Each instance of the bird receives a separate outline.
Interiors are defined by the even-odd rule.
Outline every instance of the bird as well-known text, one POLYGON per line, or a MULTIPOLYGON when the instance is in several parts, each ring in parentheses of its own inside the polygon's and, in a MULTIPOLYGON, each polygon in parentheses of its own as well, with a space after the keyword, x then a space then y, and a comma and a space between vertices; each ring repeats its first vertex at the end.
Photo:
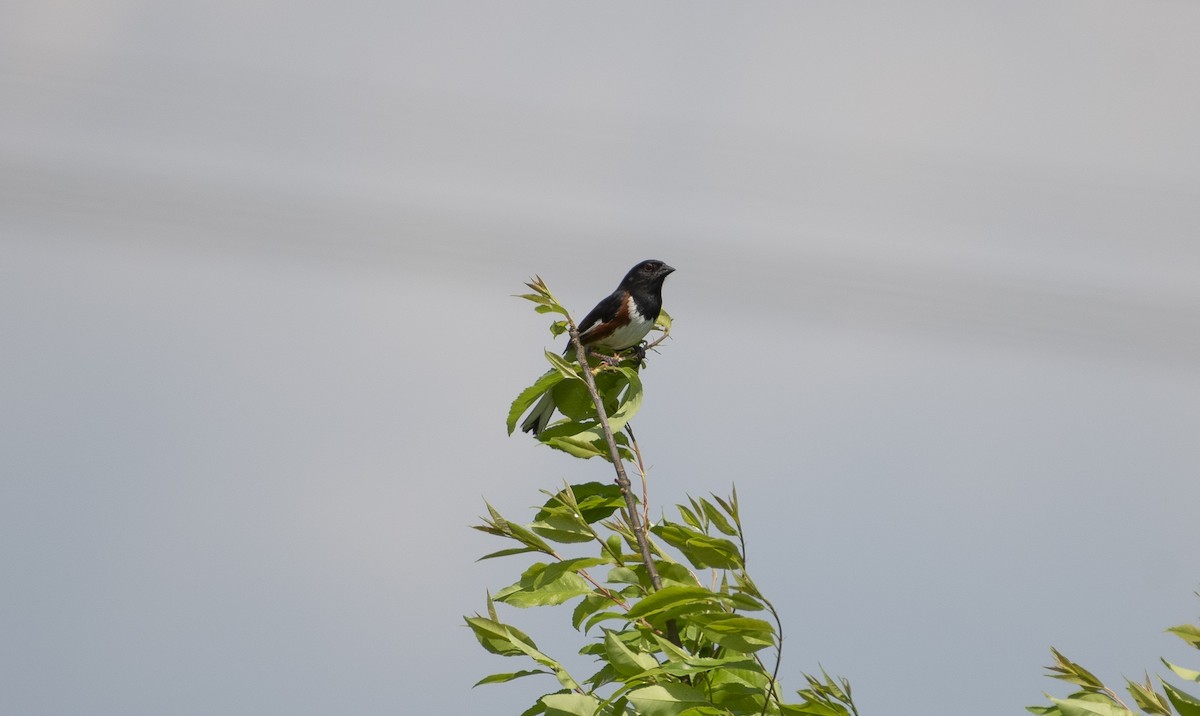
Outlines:
MULTIPOLYGON (((638 345, 654 326, 662 307, 662 291, 664 279, 676 269, 659 260, 650 259, 642 261, 629 270, 614 291, 595 306, 578 325, 580 343, 589 351, 601 353, 613 353, 638 345)), ((546 428, 557 406, 551 392, 547 390, 521 425, 522 431, 536 435, 546 428)), ((574 348, 569 343, 566 354, 574 348)))

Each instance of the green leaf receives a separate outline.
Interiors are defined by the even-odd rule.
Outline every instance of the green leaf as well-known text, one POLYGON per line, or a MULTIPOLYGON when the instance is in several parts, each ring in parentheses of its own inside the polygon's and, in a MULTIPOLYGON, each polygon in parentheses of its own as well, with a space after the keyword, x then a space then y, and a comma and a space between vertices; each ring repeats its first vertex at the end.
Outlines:
POLYGON ((1182 639, 1194 647, 1200 648, 1200 626, 1189 624, 1183 624, 1166 630, 1182 639))
POLYGON ((1134 716, 1133 712, 1116 705, 1109 701, 1096 701, 1079 698, 1059 699, 1051 698, 1052 702, 1058 707, 1063 716, 1134 716))
POLYGON ((1200 701, 1195 696, 1171 686, 1169 683, 1163 682, 1164 691, 1167 697, 1178 712, 1180 716, 1200 716, 1200 701))
POLYGON ((689 614, 685 618, 687 622, 698 625, 705 637, 728 649, 743 653, 751 653, 760 649, 775 645, 774 630, 771 624, 763 620, 724 613, 689 614))
POLYGON ((635 707, 641 716, 681 716, 688 708, 712 705, 702 692, 690 686, 680 683, 664 683, 639 688, 629 692, 626 697, 635 707))
POLYGON ((539 700, 533 704, 530 708, 520 714, 520 716, 540 716, 545 713, 545 705, 539 700))
POLYGON ((579 630, 585 618, 593 614, 611 604, 612 600, 605 596, 600 594, 593 593, 585 596, 573 610, 571 623, 574 628, 579 630))
POLYGON ((725 597, 703 587, 671 586, 657 591, 642 599, 633 606, 627 614, 630 619, 661 617, 669 618, 686 613, 700 611, 715 611, 720 610, 725 597))
POLYGON ((535 534, 523 526, 510 522, 506 521, 505 530, 511 537, 521 542, 533 550, 548 554, 552 554, 553 550, 549 545, 535 534))
POLYGON ((742 559, 737 546, 728 540, 711 536, 676 523, 665 523, 651 528, 652 532, 677 549, 697 568, 736 569, 742 567, 742 559))
POLYGON ((567 359, 555 352, 545 350, 544 354, 547 360, 563 379, 582 381, 582 379, 578 373, 578 366, 568 361, 567 359))
POLYGON ((607 611, 594 614, 585 621, 583 632, 587 633, 594 626, 604 621, 619 620, 626 620, 626 612, 607 611))
POLYGON ((476 562, 494 558, 532 552, 536 552, 537 550, 527 547, 520 547, 501 550, 487 554, 477 559, 476 562))
POLYGON ((761 712, 766 693, 766 685, 768 677, 764 674, 760 674, 762 683, 758 685, 749 685, 732 680, 724 679, 728 672, 722 671, 713 674, 710 680, 709 694, 712 702, 734 713, 752 713, 757 714, 761 712))
POLYGON ((530 529, 544 538, 561 543, 582 543, 592 541, 595 537, 587 525, 573 515, 568 516, 552 516, 544 518, 530 524, 530 529))
POLYGON ((764 609, 764 605, 757 599, 744 592, 736 591, 730 595, 733 608, 744 611, 760 611, 764 609))
POLYGON ((547 445, 577 457, 586 459, 594 457, 608 458, 607 449, 602 448, 595 439, 587 440, 581 439, 574 436, 560 436, 547 438, 542 441, 547 445))
POLYGON ((781 708, 781 716, 850 716, 850 711, 840 706, 810 701, 802 705, 790 705, 786 704, 781 708))
POLYGON ((563 687, 569 690, 577 689, 580 687, 561 664, 532 646, 518 640, 513 642, 513 646, 538 663, 552 670, 556 678, 563 687))
POLYGON ((605 541, 608 552, 618 558, 623 554, 624 541, 621 535, 617 534, 610 534, 605 541))
POLYGON ((631 368, 625 367, 615 368, 628 382, 628 388, 622 395, 617 409, 608 416, 611 430, 615 433, 619 432, 625 425, 641 408, 643 397, 643 387, 637 372, 631 368))
MULTIPOLYGON (((561 315, 567 315, 566 309, 557 305, 538 305, 534 310, 538 313, 544 314, 553 313, 557 313, 561 315)), ((558 323, 566 323, 563 321, 559 321, 558 323)))
POLYGON ((735 536, 738 534, 737 530, 732 526, 721 512, 713 505, 702 498, 699 501, 705 514, 713 525, 721 532, 726 535, 735 536))
POLYGON ((594 420, 596 415, 594 404, 586 385, 582 380, 565 380, 554 386, 552 390, 555 403, 560 413, 575 422, 579 422, 591 419, 594 420))
POLYGON ((665 332, 669 332, 672 326, 672 319, 668 312, 665 309, 660 311, 660 313, 655 323, 660 328, 665 332))
POLYGON ((681 515, 681 519, 688 525, 698 530, 702 530, 703 528, 702 524, 695 512, 689 508, 678 503, 676 506, 681 515))
POLYGON ((1196 671, 1179 666, 1167 661, 1166 659, 1161 659, 1166 666, 1183 679, 1195 682, 1200 683, 1200 671, 1196 671))
POLYGON ((487 676, 474 684, 474 686, 496 683, 503 683, 527 676, 537 674, 550 674, 551 672, 540 670, 523 670, 521 671, 506 673, 498 673, 487 676))
POLYGON ((1047 668, 1051 677, 1079 685, 1087 689, 1096 690, 1104 688, 1103 682, 1089 671, 1079 664, 1072 661, 1052 646, 1051 651, 1055 659, 1055 663, 1047 668))
POLYGON ((494 600, 522 608, 537 606, 557 605, 575 597, 591 593, 591 585, 575 572, 577 565, 604 561, 597 558, 583 558, 556 563, 535 563, 526 570, 518 582, 500 591, 494 596, 494 600))
POLYGON ((591 695, 573 693, 555 694, 544 696, 539 700, 546 706, 545 716, 594 716, 600 705, 600 701, 591 695))
POLYGON ((488 652, 504 656, 516 656, 527 652, 527 648, 537 649, 533 640, 525 634, 514 628, 490 619, 477 617, 465 617, 465 621, 471 629, 482 646, 488 652))
POLYGON ((657 563, 658 570, 664 586, 683 586, 692 587, 699 586, 697 578, 688 568, 686 565, 676 562, 661 561, 657 563))
POLYGON ((733 520, 735 524, 740 526, 740 519, 737 508, 736 491, 734 487, 732 499, 728 501, 713 493, 709 493, 718 503, 729 517, 733 520))
POLYGON ((1143 683, 1138 683, 1126 678, 1127 688, 1137 706, 1144 712, 1161 716, 1171 716, 1170 704, 1165 697, 1154 691, 1154 687, 1147 673, 1143 683))
POLYGON ((758 669, 758 663, 741 655, 720 658, 690 658, 680 661, 674 661, 663 664, 655 671, 675 676, 686 677, 721 669, 758 669))
POLYGON ((556 493, 545 503, 536 518, 542 519, 558 510, 569 509, 573 514, 577 512, 586 523, 593 524, 609 516, 625 505, 620 489, 617 485, 612 483, 590 482, 570 485, 556 493))
POLYGON ((631 649, 617 637, 616 633, 610 630, 605 630, 604 644, 606 657, 608 661, 619 674, 626 677, 631 677, 658 666, 658 662, 649 654, 636 652, 631 649))
POLYGON ((641 580, 636 572, 632 569, 625 567, 615 567, 609 571, 605 579, 608 583, 641 585, 641 580))
POLYGON ((555 371, 549 371, 538 378, 536 382, 522 391, 513 402, 510 407, 506 422, 508 435, 512 435, 521 416, 547 391, 563 380, 563 376, 555 371))

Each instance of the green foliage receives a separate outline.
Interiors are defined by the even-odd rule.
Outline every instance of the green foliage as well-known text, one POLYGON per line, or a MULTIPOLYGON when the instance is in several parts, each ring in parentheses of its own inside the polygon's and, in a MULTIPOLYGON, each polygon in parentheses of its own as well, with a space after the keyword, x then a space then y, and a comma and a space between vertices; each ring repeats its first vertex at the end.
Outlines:
POLYGON ((476 529, 513 541, 514 546, 484 558, 534 553, 540 558, 527 566, 516 581, 488 599, 489 616, 470 616, 465 621, 488 652, 533 662, 535 668, 492 674, 478 684, 501 683, 533 675, 552 675, 572 693, 553 692, 539 699, 543 713, 630 714, 681 716, 760 714, 847 716, 856 715, 847 682, 810 677, 798 703, 785 703, 773 676, 774 655, 780 641, 777 615, 745 570, 742 527, 735 500, 691 498, 690 507, 680 506, 681 521, 660 520, 653 533, 689 535, 679 548, 683 562, 673 560, 661 545, 654 545, 666 587, 653 591, 640 555, 632 551, 620 528, 628 529, 618 486, 589 482, 543 493, 548 497, 529 524, 517 525, 488 506, 489 515, 476 529), (596 658, 596 671, 581 678, 568 674, 560 662, 540 651, 528 636, 495 616, 495 603, 521 608, 557 606, 574 601, 569 621, 585 643, 579 652, 596 658), (590 556, 564 552, 590 547, 590 556), (769 614, 771 621, 749 616, 745 612, 769 614), (715 560, 709 544, 719 544, 715 560), (678 631, 678 644, 671 639, 672 629, 678 631), (681 516, 690 511, 696 520, 681 516))
MULTIPOLYGON (((1132 706, 1123 701, 1115 690, 1107 686, 1091 672, 1052 648, 1054 663, 1046 668, 1050 676, 1077 685, 1081 689, 1064 699, 1049 697, 1052 705, 1027 707, 1030 712, 1049 716, 1133 716, 1139 712, 1153 716, 1200 716, 1200 699, 1160 678, 1159 683, 1162 690, 1158 692, 1148 673, 1140 682, 1126 679, 1125 687, 1132 700, 1132 706)), ((1200 626, 1185 624, 1167 630, 1195 648, 1200 649, 1200 626)), ((1200 672, 1174 664, 1163 659, 1163 663, 1179 678, 1200 684, 1200 672)))
MULTIPOLYGON (((618 469, 618 484, 582 483, 542 492, 546 498, 529 523, 512 522, 486 502, 487 516, 474 528, 507 541, 507 546, 480 559, 531 555, 517 580, 487 597, 486 611, 464 619, 485 651, 522 662, 520 669, 487 675, 475 685, 504 683, 527 677, 553 677, 552 688, 525 711, 525 715, 764 716, 857 716, 847 681, 808 676, 797 702, 786 704, 776 677, 781 653, 780 617, 746 570, 745 541, 737 497, 688 498, 677 520, 662 518, 645 533, 641 505, 619 485, 630 483, 618 469), (596 660, 593 674, 574 676, 559 660, 540 650, 529 636, 500 618, 498 608, 570 607, 570 623, 582 642, 579 652, 596 660)), ((577 457, 611 457, 601 415, 586 384, 592 380, 621 460, 635 462, 643 482, 646 477, 639 449, 627 424, 642 406, 641 353, 630 353, 580 366, 573 349, 564 357, 547 351, 550 369, 513 401, 506 420, 510 435, 525 412, 550 390, 563 417, 538 435, 540 442, 577 457)), ((563 317, 551 325, 552 334, 574 334, 576 325, 539 278, 527 284, 537 311, 563 317)), ((672 321, 664 311, 657 325, 665 338, 672 321)))

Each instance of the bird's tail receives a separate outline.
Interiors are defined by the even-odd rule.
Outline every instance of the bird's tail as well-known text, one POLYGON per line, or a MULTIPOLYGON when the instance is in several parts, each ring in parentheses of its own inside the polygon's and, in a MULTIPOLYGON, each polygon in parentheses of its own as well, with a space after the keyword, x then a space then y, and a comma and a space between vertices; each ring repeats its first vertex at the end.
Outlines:
POLYGON ((521 425, 521 431, 531 433, 535 436, 545 429, 552 417, 556 407, 551 391, 547 391, 538 401, 521 425))

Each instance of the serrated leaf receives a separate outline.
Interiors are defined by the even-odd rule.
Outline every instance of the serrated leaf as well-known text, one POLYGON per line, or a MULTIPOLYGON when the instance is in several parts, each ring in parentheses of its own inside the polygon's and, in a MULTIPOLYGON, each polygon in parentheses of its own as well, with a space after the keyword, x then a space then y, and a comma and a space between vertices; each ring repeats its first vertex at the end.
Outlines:
POLYGON ((547 391, 552 389, 555 385, 563 380, 563 376, 555 371, 549 371, 537 379, 534 384, 524 389, 511 404, 506 422, 508 435, 512 435, 521 416, 547 391))
POLYGON ((689 708, 710 705, 709 701, 701 691, 682 683, 664 683, 642 687, 629 692, 626 696, 641 716, 679 716, 689 708))

